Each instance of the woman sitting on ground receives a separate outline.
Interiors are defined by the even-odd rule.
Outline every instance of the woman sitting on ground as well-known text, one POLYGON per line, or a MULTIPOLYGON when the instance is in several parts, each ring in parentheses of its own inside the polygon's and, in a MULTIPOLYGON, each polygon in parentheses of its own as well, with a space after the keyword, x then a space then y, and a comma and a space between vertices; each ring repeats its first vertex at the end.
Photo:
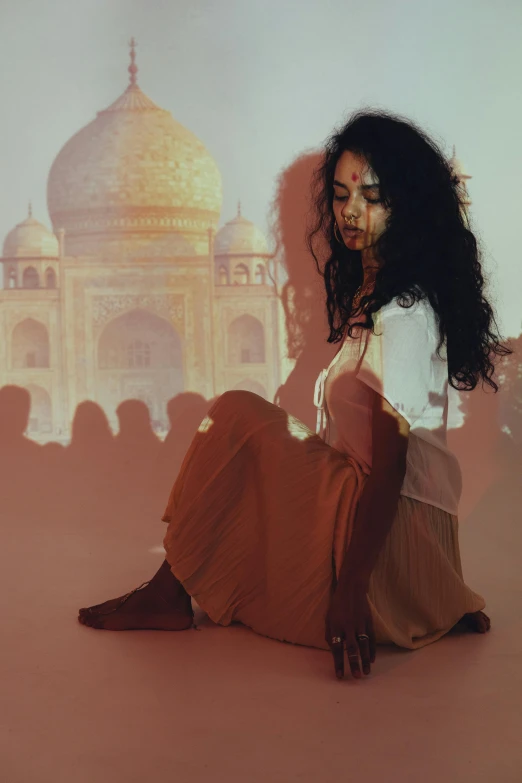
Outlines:
POLYGON ((188 449, 166 506, 165 561, 151 580, 122 597, 79 611, 81 624, 112 630, 147 629, 182 630, 193 626, 192 598, 219 625, 241 622, 262 635, 332 651, 336 676, 343 677, 345 648, 353 677, 369 674, 378 643, 416 649, 438 640, 460 621, 481 634, 490 628, 483 598, 468 587, 463 580, 458 541, 458 504, 462 487, 458 461, 447 446, 448 383, 460 390, 473 390, 480 379, 495 389, 493 356, 510 353, 493 330, 493 312, 484 295, 477 243, 467 224, 459 182, 437 145, 412 123, 385 112, 358 112, 330 139, 315 180, 316 224, 309 236, 309 246, 325 282, 330 342, 341 342, 339 351, 317 380, 318 431, 314 433, 284 410, 247 391, 224 392, 212 406, 188 449), (327 241, 323 269, 315 240, 327 241))

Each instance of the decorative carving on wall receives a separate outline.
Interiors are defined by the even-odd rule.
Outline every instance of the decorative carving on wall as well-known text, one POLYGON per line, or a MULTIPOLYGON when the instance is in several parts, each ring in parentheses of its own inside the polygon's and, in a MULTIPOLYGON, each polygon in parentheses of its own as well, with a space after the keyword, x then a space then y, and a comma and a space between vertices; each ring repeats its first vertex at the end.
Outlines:
POLYGON ((184 316, 184 302, 182 296, 168 295, 149 295, 116 294, 112 295, 96 296, 92 299, 93 314, 93 324, 96 329, 102 329, 108 321, 125 312, 135 309, 144 309, 164 318, 183 332, 184 316))
MULTIPOLYGON (((53 224, 60 225, 66 222, 69 234, 75 231, 102 230, 119 230, 123 231, 135 229, 142 230, 148 228, 163 231, 189 230, 199 232, 207 236, 209 225, 216 229, 219 215, 209 210, 187 209, 167 207, 156 207, 152 206, 133 208, 127 206, 123 208, 106 208, 102 210, 78 210, 74 212, 57 212, 53 217, 53 224)), ((126 194, 124 190, 120 190, 119 195, 123 197, 132 198, 131 193, 126 194)))

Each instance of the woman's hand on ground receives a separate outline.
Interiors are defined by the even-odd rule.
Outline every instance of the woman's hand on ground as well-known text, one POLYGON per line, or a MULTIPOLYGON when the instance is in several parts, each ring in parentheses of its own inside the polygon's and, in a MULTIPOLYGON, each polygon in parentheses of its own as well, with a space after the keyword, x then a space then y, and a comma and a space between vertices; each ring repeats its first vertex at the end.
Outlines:
POLYGON ((370 674, 370 664, 374 663, 376 655, 376 647, 372 616, 367 597, 367 587, 363 585, 351 585, 349 586, 338 586, 331 600, 326 619, 325 638, 333 654, 336 675, 340 680, 344 675, 344 649, 345 645, 352 675, 356 678, 361 678, 360 658, 364 674, 370 674), (357 635, 367 634, 368 639, 357 639, 357 635), (340 637, 342 641, 332 643, 333 637, 340 637))

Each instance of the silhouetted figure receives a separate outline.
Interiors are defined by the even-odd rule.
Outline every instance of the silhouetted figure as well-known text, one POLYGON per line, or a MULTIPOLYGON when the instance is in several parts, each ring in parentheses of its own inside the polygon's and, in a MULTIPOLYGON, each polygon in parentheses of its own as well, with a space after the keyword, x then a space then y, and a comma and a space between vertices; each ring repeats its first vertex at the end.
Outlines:
POLYGON ((495 394, 490 390, 484 390, 479 387, 472 392, 461 394, 461 410, 465 417, 464 424, 459 428, 448 430, 447 444, 456 454, 461 465, 463 480, 463 492, 459 506, 460 518, 463 522, 480 501, 481 497, 486 491, 499 477, 500 466, 495 458, 495 454, 500 434, 498 415, 500 397, 503 391, 495 394))
POLYGON ((64 456, 63 478, 61 494, 62 502, 69 511, 72 520, 80 515, 80 519, 87 524, 91 524, 97 519, 104 520, 119 493, 117 483, 118 470, 115 440, 106 415, 100 405, 94 401, 86 400, 77 405, 72 424, 71 441, 64 456))
POLYGON ((46 483, 51 477, 45 475, 42 455, 42 447, 25 435, 28 425, 31 406, 30 392, 25 388, 13 385, 6 385, 0 389, 0 511, 4 520, 9 516, 19 522, 27 514, 39 514, 42 501, 42 493, 46 483))
POLYGON ((168 494, 173 483, 176 479, 186 453, 193 439, 212 404, 201 395, 194 392, 182 392, 167 402, 167 414, 169 421, 169 430, 161 446, 152 477, 152 484, 154 488, 155 509, 154 516, 160 519, 164 509, 165 499, 168 494))
POLYGON ((187 392, 178 395, 167 402, 167 413, 170 425, 168 433, 162 445, 162 462, 167 465, 172 478, 176 476, 184 456, 198 428, 209 410, 210 404, 202 395, 191 392, 187 392))
POLYGON ((150 508, 150 502, 154 503, 154 476, 161 449, 161 442, 157 435, 152 431, 150 413, 145 403, 140 400, 130 399, 121 403, 116 410, 119 422, 119 430, 115 437, 115 457, 118 470, 120 491, 125 494, 129 501, 134 503, 145 512, 150 508))
POLYGON ((311 206, 311 182, 313 173, 320 160, 319 154, 306 154, 296 160, 281 173, 272 209, 272 228, 276 243, 275 257, 278 265, 285 269, 288 279, 280 291, 285 313, 289 357, 296 360, 296 364, 285 382, 277 391, 274 402, 315 430, 316 412, 314 405, 314 385, 319 371, 330 363, 339 346, 326 343, 328 327, 325 311, 324 283, 305 244, 306 225, 311 206))
POLYGON ((511 346, 513 350, 513 354, 504 358, 499 371, 504 377, 502 388, 502 393, 499 406, 499 426, 509 432, 511 440, 516 444, 518 448, 522 448, 522 334, 515 339, 511 340, 511 346))

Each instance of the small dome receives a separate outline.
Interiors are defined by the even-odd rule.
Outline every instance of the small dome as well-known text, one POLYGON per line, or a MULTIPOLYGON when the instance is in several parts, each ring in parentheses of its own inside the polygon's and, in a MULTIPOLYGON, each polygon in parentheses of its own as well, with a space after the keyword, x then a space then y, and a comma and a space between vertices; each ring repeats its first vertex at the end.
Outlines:
POLYGON ((234 255, 268 255, 268 251, 266 239, 260 229, 253 223, 245 218, 239 213, 234 219, 226 223, 217 233, 215 239, 215 256, 234 255))
POLYGON ((451 159, 449 160, 449 164, 454 175, 458 178, 460 190, 461 203, 467 207, 471 206, 472 203, 470 199, 467 187, 467 181, 473 177, 466 173, 462 164, 456 156, 455 146, 454 145, 451 159))
POLYGON ((3 256, 7 258, 36 258, 40 257, 47 258, 57 258, 59 255, 59 244, 55 235, 41 223, 33 218, 30 210, 29 217, 10 231, 6 236, 3 247, 3 256))
POLYGON ((455 146, 453 146, 453 153, 449 163, 454 173, 460 178, 466 179, 470 179, 472 175, 468 175, 465 171, 463 166, 460 160, 456 157, 455 150, 455 146))

